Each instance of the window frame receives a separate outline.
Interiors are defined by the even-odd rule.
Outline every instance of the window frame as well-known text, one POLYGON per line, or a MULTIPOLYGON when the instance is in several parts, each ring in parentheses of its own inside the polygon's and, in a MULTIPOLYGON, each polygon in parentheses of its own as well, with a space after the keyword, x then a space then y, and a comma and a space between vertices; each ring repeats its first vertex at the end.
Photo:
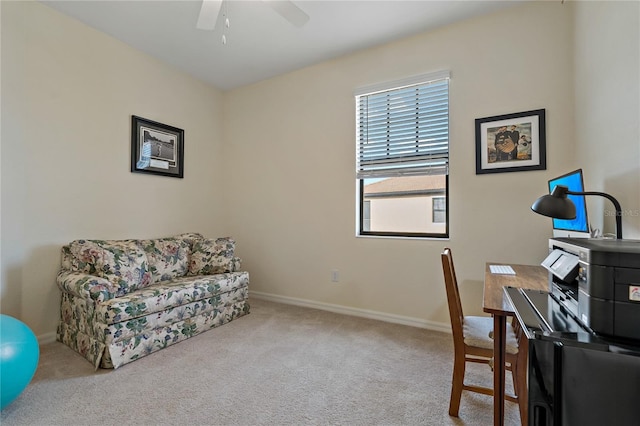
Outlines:
MULTIPOLYGON (((426 238, 441 239, 449 238, 450 225, 449 220, 450 202, 449 195, 450 191, 449 182, 450 130, 449 112, 450 108, 450 71, 441 71, 409 78, 392 82, 384 83, 355 90, 356 118, 356 164, 360 153, 361 141, 359 133, 361 126, 359 111, 359 97, 372 95, 378 92, 400 90, 408 86, 427 84, 446 79, 447 83, 447 155, 444 175, 445 179, 444 195, 437 195, 445 198, 445 211, 444 232, 410 232, 388 231, 377 231, 365 230, 364 205, 366 201, 364 192, 365 180, 369 178, 360 176, 357 168, 356 182, 357 192, 357 224, 356 228, 357 236, 370 237, 426 238)), ((414 174, 426 175, 431 174, 426 170, 424 173, 416 173, 414 174)), ((432 212, 432 224, 433 220, 433 210, 432 212)))
POLYGON ((387 237, 410 238, 427 238, 444 239, 449 238, 449 173, 445 177, 445 196, 444 194, 446 208, 445 215, 445 232, 443 233, 400 232, 376 231, 363 231, 364 219, 364 179, 357 179, 358 183, 358 196, 359 200, 358 205, 358 236, 373 237, 387 237))

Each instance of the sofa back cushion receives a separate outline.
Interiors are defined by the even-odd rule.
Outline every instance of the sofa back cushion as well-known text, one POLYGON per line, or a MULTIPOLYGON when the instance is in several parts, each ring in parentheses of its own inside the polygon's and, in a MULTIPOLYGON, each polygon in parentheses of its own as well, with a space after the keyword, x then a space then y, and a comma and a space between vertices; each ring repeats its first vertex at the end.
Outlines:
POLYGON ((207 275, 221 273, 233 272, 239 269, 240 259, 234 256, 235 246, 235 241, 228 237, 213 239, 202 239, 194 241, 189 268, 189 275, 207 275))
POLYGON ((138 246, 135 240, 112 240, 108 241, 98 240, 76 240, 69 244, 68 249, 70 260, 71 270, 101 277, 110 281, 118 287, 118 297, 135 290, 148 286, 151 282, 151 275, 148 269, 148 263, 147 256, 142 248, 138 246))
POLYGON ((157 239, 143 240, 138 241, 139 246, 145 251, 148 259, 148 268, 151 273, 151 279, 152 283, 156 283, 164 281, 169 281, 187 274, 189 267, 189 260, 192 242, 188 239, 178 237, 157 239))
POLYGON ((192 249, 195 242, 204 238, 203 234, 192 232, 190 233, 185 233, 174 236, 173 238, 179 239, 183 240, 189 244, 190 249, 192 249))

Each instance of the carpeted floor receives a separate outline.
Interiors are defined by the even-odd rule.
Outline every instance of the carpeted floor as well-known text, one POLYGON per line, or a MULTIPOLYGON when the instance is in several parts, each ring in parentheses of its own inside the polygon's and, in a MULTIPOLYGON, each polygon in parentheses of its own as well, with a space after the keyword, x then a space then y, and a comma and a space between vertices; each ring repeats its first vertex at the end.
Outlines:
MULTIPOLYGON (((41 347, 40 365, 32 382, 16 400, 1 412, 1 425, 160 425, 488 425, 492 424, 492 397, 464 392, 459 419, 452 418, 447 414, 453 357, 452 336, 417 328, 252 299, 251 314, 115 370, 94 370, 88 362, 58 341, 41 347)), ((491 386, 491 372, 485 365, 469 365, 468 381, 491 386)), ((506 402, 506 425, 519 425, 517 405, 506 402)))

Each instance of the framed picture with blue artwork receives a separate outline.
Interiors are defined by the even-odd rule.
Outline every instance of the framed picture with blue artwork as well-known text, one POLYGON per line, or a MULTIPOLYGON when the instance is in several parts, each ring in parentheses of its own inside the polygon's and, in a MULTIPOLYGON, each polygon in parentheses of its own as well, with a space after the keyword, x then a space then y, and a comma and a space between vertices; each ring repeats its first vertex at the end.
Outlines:
POLYGON ((131 172, 152 174, 179 178, 183 178, 184 154, 184 130, 137 116, 132 116, 131 131, 131 172))
POLYGON ((475 120, 476 143, 476 174, 523 171, 532 170, 546 170, 546 162, 545 109, 534 110, 504 115, 481 118, 475 120))

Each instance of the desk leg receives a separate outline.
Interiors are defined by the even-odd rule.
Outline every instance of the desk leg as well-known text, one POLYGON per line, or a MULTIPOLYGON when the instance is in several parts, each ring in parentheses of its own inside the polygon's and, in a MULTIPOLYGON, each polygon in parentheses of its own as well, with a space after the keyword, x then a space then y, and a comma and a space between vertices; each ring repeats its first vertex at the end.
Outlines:
POLYGON ((504 406, 505 384, 505 367, 506 319, 505 315, 494 314, 494 426, 504 426, 504 406))

